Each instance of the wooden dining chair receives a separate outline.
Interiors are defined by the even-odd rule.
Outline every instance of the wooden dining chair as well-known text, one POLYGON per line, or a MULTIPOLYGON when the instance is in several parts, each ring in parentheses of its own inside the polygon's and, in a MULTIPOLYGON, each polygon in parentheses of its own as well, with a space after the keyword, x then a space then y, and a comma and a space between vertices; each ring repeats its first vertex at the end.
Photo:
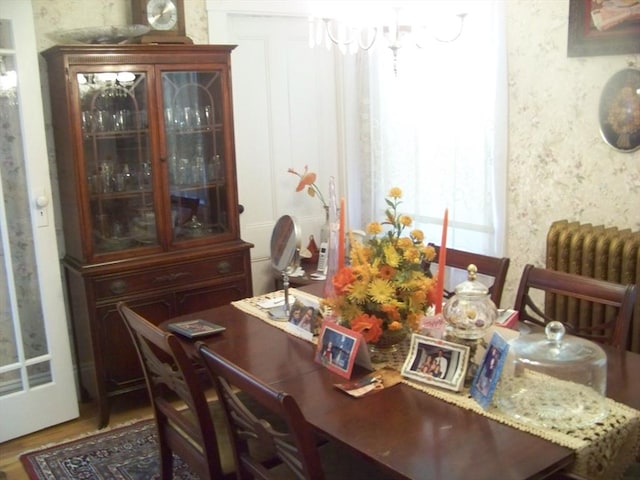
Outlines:
POLYGON ((116 306, 127 327, 137 351, 144 373, 148 391, 156 422, 161 463, 161 479, 166 480, 173 479, 173 453, 179 455, 201 479, 220 479, 234 471, 233 454, 228 440, 222 407, 217 400, 208 401, 203 387, 204 383, 197 373, 194 363, 187 356, 177 337, 170 333, 162 330, 121 302, 116 306))
MULTIPOLYGON (((466 280, 466 275, 467 269, 470 264, 476 265, 478 272, 478 280, 484 282, 488 288, 491 300, 499 308, 506 280, 510 259, 506 257, 497 257, 461 250, 451 248, 447 248, 446 257, 447 267, 460 271, 462 281, 466 280)), ((449 290, 445 289, 443 298, 448 299, 455 293, 451 286, 449 290)), ((436 252, 436 258, 430 263, 435 263, 439 264, 440 247, 434 245, 436 252)))
POLYGON ((624 350, 626 348, 632 314, 637 293, 635 285, 625 285, 579 275, 534 266, 529 264, 524 267, 513 308, 519 312, 519 320, 542 326, 553 320, 561 321, 569 333, 624 350), (596 318, 601 318, 601 322, 585 324, 579 321, 579 310, 584 309, 598 309, 601 314, 596 318))
POLYGON ((230 434, 239 478, 246 479, 278 480, 292 478, 303 480, 321 480, 326 478, 345 479, 376 479, 389 478, 370 464, 332 443, 319 441, 300 409, 294 397, 284 392, 276 390, 216 353, 203 343, 199 343, 198 347, 203 363, 210 375, 225 410, 228 430, 230 434), (268 468, 246 448, 246 440, 253 438, 267 445, 273 445, 282 463, 274 468, 268 468), (266 419, 253 409, 240 397, 239 391, 273 415, 266 419), (274 416, 282 419, 276 426, 272 420, 274 416))

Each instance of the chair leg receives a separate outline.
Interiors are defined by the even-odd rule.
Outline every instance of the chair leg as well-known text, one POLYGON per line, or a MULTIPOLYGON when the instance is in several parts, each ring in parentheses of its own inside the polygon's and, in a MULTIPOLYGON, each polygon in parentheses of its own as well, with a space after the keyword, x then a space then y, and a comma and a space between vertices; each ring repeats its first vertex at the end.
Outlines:
POLYGON ((160 480, 173 480, 173 451, 169 447, 166 440, 165 435, 161 434, 158 428, 158 447, 160 459, 160 480))
POLYGON ((160 467, 160 476, 161 480, 173 480, 173 452, 165 445, 160 445, 160 458, 161 462, 160 467))

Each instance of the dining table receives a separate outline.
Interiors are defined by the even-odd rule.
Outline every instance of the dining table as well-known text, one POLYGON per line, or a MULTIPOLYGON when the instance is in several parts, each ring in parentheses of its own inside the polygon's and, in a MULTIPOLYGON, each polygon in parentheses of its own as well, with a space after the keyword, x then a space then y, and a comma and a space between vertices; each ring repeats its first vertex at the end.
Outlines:
MULTIPOLYGON (((346 380, 316 361, 316 346, 307 339, 294 335, 231 304, 172 318, 162 324, 163 329, 171 322, 200 318, 226 327, 223 333, 194 340, 185 338, 180 339, 188 353, 195 361, 199 361, 197 342, 201 341, 217 353, 271 386, 294 396, 307 420, 318 434, 341 444, 355 454, 375 464, 388 478, 449 480, 476 479, 541 479, 561 470, 569 469, 577 458, 573 449, 529 432, 443 400, 404 383, 356 399, 335 387, 346 380)), ((640 409, 640 383, 636 380, 640 368, 640 354, 604 347, 607 354, 607 397, 635 409, 640 409)), ((322 283, 318 282, 300 289, 309 295, 322 296, 322 283)), ((368 373, 363 367, 356 365, 350 378, 355 379, 368 373)))

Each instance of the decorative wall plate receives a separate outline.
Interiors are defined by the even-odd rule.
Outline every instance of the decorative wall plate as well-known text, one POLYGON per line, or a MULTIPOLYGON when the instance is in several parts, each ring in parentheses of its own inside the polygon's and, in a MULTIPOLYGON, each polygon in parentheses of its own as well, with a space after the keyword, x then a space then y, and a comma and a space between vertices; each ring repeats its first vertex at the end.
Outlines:
POLYGON ((640 69, 627 68, 616 73, 606 83, 601 95, 599 109, 599 116, 600 130, 604 140, 615 149, 624 152, 632 152, 640 148, 640 69))
POLYGON ((150 30, 150 26, 140 25, 127 25, 123 26, 90 27, 61 31, 48 33, 48 37, 61 44, 116 44, 127 43, 140 36, 147 34, 150 30))

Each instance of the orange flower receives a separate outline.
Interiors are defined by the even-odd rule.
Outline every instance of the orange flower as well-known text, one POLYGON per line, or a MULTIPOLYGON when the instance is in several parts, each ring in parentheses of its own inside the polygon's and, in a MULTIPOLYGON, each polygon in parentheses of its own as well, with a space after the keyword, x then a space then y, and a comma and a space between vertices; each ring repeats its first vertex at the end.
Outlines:
POLYGON ((395 331, 402 329, 403 326, 401 322, 399 321, 392 321, 388 326, 388 330, 395 331))
MULTIPOLYGON (((399 310, 398 312, 398 308, 393 305, 388 304, 385 304, 381 305, 381 310, 385 313, 386 313, 390 320, 395 323, 395 322, 399 322, 401 320, 401 316, 399 310)), ((390 324, 389 327, 390 329, 390 324)))
POLYGON ((300 180, 296 188, 296 192, 304 191, 306 187, 306 190, 310 197, 318 197, 322 203, 324 207, 328 207, 321 192, 315 182, 317 177, 316 173, 308 171, 308 167, 306 164, 304 168, 304 173, 298 173, 295 169, 291 168, 288 169, 288 173, 292 173, 300 178, 300 180))
POLYGON ((388 280, 392 278, 395 273, 395 269, 392 267, 388 265, 382 265, 380 268, 379 272, 379 276, 380 278, 388 280))
POLYGON ((378 341, 382 333, 382 320, 374 316, 365 314, 361 314, 353 319, 351 322, 351 330, 362 334, 364 340, 368 343, 374 343, 378 341))
POLYGON ((336 290, 336 294, 340 295, 344 293, 347 289, 356 279, 352 268, 347 266, 339 270, 334 276, 332 280, 334 286, 336 290))
POLYGON ((316 179, 316 174, 313 172, 308 172, 307 174, 307 166, 305 166, 305 172, 301 178, 297 187, 296 188, 296 192, 300 192, 301 191, 306 187, 314 184, 316 179))

